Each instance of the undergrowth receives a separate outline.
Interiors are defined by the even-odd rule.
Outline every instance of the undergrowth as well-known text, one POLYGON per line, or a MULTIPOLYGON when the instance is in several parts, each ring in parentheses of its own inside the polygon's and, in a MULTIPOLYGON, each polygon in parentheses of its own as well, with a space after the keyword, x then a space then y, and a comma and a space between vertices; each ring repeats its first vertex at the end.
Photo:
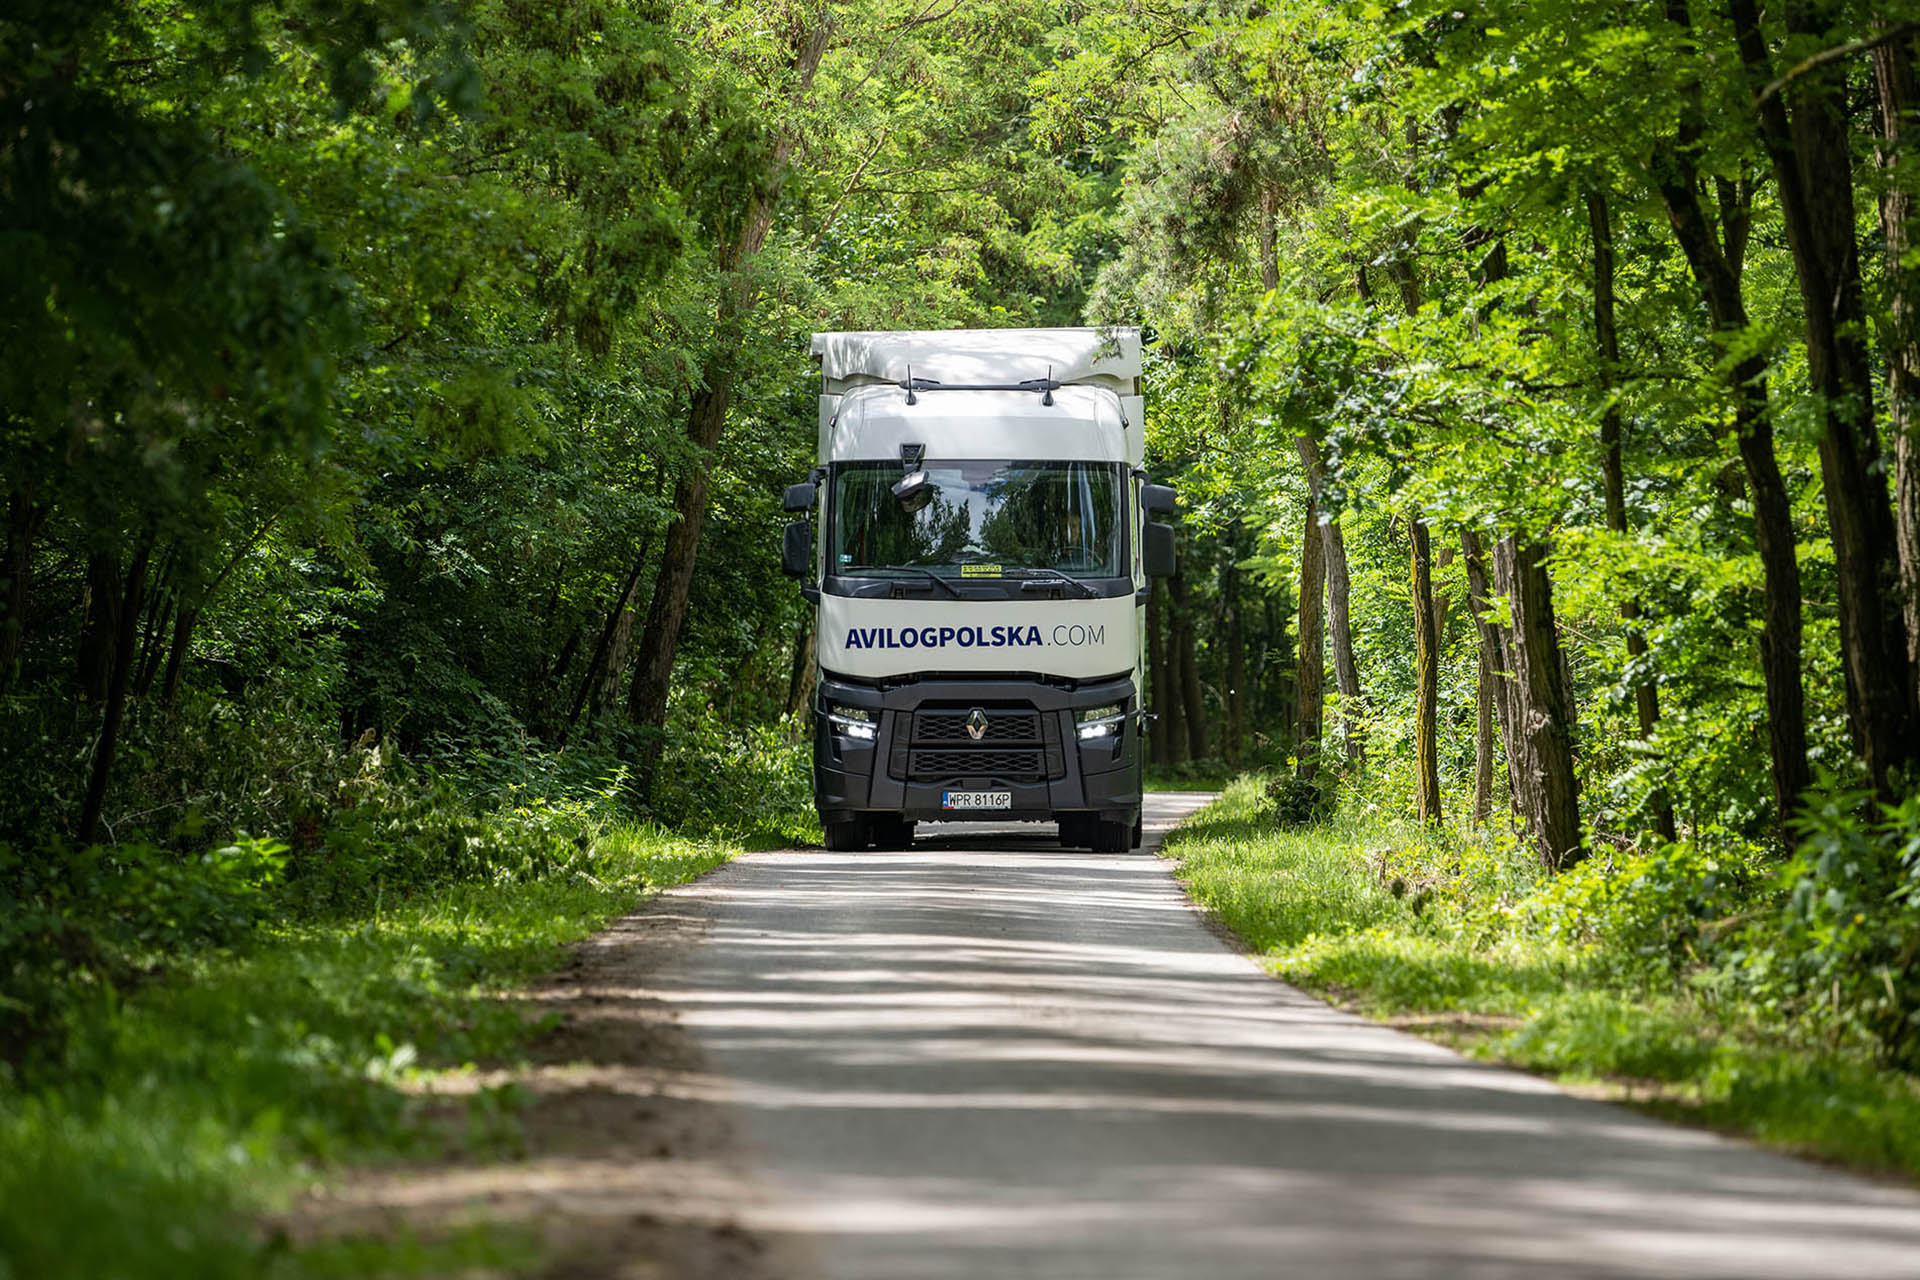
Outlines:
POLYGON ((317 1171, 341 1162, 428 1154, 448 1142, 512 1147, 512 1091, 484 1090, 473 1097, 462 1133, 426 1123, 416 1085, 433 1074, 511 1056, 543 1027, 499 994, 554 964, 561 947, 594 931, 653 889, 688 879, 730 857, 736 846, 631 826, 605 830, 566 867, 531 879, 450 884, 365 915, 268 928, 239 944, 177 953, 146 985, 125 992, 103 985, 74 1010, 60 1050, 31 1060, 0 1091, 0 1269, 7 1280, 48 1277, 288 1277, 441 1273, 455 1265, 501 1265, 526 1252, 526 1242, 474 1233, 429 1244, 401 1239, 292 1249, 252 1228, 252 1218, 288 1198, 317 1171))
POLYGON ((1859 1167, 1920 1177, 1920 1088, 1905 1067, 1913 1035, 1895 1015, 1912 974, 1910 899, 1902 896, 1901 869, 1911 864, 1913 814, 1861 818, 1863 798, 1832 791, 1805 825, 1800 851, 1783 865, 1768 865, 1757 848, 1718 831, 1650 853, 1610 852, 1557 875, 1546 874, 1511 834, 1433 829, 1348 807, 1304 827, 1277 813, 1265 779, 1246 776, 1171 837, 1164 848, 1195 898, 1246 942, 1278 976, 1374 1015, 1451 1013, 1444 1034, 1475 1054, 1574 1081, 1598 1082, 1647 1109, 1859 1167))
POLYGON ((535 1256, 528 1237, 476 1228, 427 1241, 392 1235, 294 1247, 256 1223, 323 1172, 346 1163, 421 1157, 453 1146, 507 1157, 515 1153, 517 1096, 510 1087, 473 1092, 463 1121, 423 1111, 420 1085, 438 1073, 512 1059, 544 1026, 502 994, 554 965, 563 946, 586 936, 661 887, 687 881, 745 848, 807 839, 814 823, 802 780, 805 748, 776 730, 749 741, 706 735, 673 760, 655 817, 636 809, 624 772, 605 755, 514 754, 514 743, 443 746, 423 763, 390 759, 368 739, 330 761, 317 790, 276 802, 284 827, 193 849, 197 823, 106 846, 0 846, 0 1280, 364 1276, 519 1270, 535 1256))

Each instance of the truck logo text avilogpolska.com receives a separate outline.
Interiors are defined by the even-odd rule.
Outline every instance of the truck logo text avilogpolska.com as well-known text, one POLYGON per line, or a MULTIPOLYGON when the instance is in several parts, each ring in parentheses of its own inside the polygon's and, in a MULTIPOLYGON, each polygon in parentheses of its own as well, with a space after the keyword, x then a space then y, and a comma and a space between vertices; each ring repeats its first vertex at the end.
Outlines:
POLYGON ((844 649, 894 649, 962 647, 967 648, 1040 647, 1048 646, 1076 647, 1105 644, 1105 625, 1064 624, 1055 624, 1047 634, 1038 626, 1002 625, 988 626, 930 626, 915 628, 849 628, 844 649))

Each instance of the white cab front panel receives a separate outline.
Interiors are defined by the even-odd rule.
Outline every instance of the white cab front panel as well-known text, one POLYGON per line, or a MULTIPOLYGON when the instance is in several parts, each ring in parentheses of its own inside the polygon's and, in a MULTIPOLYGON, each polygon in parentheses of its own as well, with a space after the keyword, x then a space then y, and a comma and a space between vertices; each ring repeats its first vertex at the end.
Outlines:
POLYGON ((818 611, 818 654, 821 667, 831 673, 870 679, 927 672, 1027 672, 1081 679, 1127 674, 1135 670, 1139 641, 1135 597, 985 601, 934 599, 859 599, 823 594, 818 611))

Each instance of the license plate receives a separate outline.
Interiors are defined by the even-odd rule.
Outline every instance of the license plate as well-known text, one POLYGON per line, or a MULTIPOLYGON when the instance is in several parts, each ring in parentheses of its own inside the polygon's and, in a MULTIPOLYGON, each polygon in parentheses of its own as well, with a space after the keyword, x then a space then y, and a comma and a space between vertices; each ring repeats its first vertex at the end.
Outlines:
POLYGON ((947 810, 970 809, 1011 809, 1013 794, 1009 791, 947 791, 943 793, 942 807, 947 810))

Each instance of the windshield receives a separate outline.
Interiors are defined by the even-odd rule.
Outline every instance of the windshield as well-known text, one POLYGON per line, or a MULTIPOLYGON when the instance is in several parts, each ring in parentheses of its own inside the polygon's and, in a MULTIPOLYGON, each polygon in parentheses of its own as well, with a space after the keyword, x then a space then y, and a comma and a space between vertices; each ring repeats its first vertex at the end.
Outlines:
POLYGON ((1079 578, 1122 576, 1120 538, 1123 467, 1117 463, 958 461, 924 463, 927 485, 904 505, 891 490, 905 474, 898 462, 846 463, 835 468, 829 561, 833 574, 852 575, 878 570, 934 571, 943 576, 997 576, 1001 571, 1048 570, 1079 578))

